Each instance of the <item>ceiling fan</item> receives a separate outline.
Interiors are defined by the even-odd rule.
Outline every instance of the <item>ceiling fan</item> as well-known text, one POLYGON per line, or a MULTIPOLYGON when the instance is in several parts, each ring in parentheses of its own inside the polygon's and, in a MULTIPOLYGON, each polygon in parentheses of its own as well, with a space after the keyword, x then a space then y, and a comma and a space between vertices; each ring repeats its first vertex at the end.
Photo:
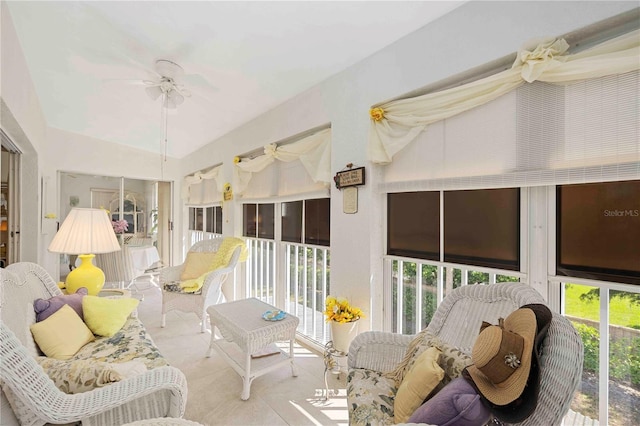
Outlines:
POLYGON ((158 77, 158 80, 142 80, 146 86, 145 90, 147 94, 152 100, 156 100, 162 96, 163 108, 174 109, 179 105, 183 103, 186 97, 190 97, 191 93, 181 82, 185 74, 183 68, 174 62, 164 59, 160 59, 155 62, 155 71, 158 77))

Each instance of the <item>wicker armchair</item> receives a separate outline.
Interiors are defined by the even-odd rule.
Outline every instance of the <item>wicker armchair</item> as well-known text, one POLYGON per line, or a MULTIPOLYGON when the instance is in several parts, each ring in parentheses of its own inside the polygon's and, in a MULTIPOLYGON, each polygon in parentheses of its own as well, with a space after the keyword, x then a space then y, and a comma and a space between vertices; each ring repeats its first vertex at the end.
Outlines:
MULTIPOLYGON (((468 285, 453 290, 439 306, 427 328, 432 333, 448 344, 458 347, 465 353, 470 354, 483 320, 496 324, 500 317, 505 317, 520 306, 531 303, 546 303, 541 295, 528 285, 520 283, 503 283, 488 285, 468 285)), ((555 312, 542 348, 542 355, 540 359, 540 388, 537 408, 521 425, 559 425, 568 410, 574 393, 580 382, 582 373, 583 347, 581 340, 575 329, 567 319, 555 312)), ((349 378, 347 388, 347 397, 351 424, 358 424, 353 415, 359 403, 352 400, 353 388, 366 388, 366 384, 354 382, 364 377, 379 377, 379 372, 391 371, 402 359, 413 336, 372 331, 359 334, 351 344, 348 356, 349 378), (355 374, 359 369, 377 372, 373 374, 355 374)))
MULTIPOLYGON (((236 248, 227 266, 210 272, 205 279, 200 292, 196 293, 187 293, 164 290, 166 284, 179 282, 184 264, 162 269, 160 273, 160 283, 162 290, 162 313, 161 326, 166 327, 166 313, 172 310, 195 313, 201 319, 201 332, 207 332, 207 307, 216 304, 226 302, 222 286, 229 274, 234 271, 241 254, 241 248, 236 248)), ((216 238, 197 242, 190 248, 189 252, 216 252, 220 247, 224 238, 216 238)))
POLYGON ((44 269, 36 264, 24 262, 10 265, 7 269, 0 269, 0 304, 1 308, 0 337, 0 380, 2 386, 2 398, 7 397, 18 421, 23 425, 65 424, 81 421, 83 425, 112 425, 159 417, 183 417, 186 403, 187 387, 185 376, 176 368, 167 366, 152 369, 142 374, 87 392, 75 394, 67 394, 59 390, 35 359, 38 352, 30 332, 29 325, 36 321, 32 305, 35 298, 47 298, 62 294, 56 284, 44 269))

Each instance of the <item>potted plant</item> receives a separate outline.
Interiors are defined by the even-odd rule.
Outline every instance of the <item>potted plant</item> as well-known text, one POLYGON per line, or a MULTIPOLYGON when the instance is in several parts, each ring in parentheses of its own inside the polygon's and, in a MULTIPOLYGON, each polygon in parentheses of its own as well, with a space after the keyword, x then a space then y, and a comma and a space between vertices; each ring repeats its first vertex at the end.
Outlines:
POLYGON ((325 311, 326 321, 331 323, 331 332, 333 343, 333 347, 337 350, 344 353, 348 353, 350 343, 357 334, 358 320, 364 316, 361 309, 350 304, 346 298, 342 297, 336 297, 329 295, 325 302, 325 311))

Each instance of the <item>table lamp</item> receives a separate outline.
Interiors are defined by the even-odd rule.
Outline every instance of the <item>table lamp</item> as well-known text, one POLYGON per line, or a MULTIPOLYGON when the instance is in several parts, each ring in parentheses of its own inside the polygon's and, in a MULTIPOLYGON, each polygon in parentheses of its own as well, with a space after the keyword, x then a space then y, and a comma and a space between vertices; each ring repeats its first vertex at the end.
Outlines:
POLYGON ((79 287, 87 287, 89 295, 97 295, 103 287, 105 280, 104 272, 93 264, 92 260, 96 254, 113 252, 121 249, 113 229, 111 221, 104 209, 73 208, 54 237, 48 249, 52 253, 77 254, 81 260, 81 264, 68 274, 66 281, 66 286, 68 294, 75 293, 79 287))

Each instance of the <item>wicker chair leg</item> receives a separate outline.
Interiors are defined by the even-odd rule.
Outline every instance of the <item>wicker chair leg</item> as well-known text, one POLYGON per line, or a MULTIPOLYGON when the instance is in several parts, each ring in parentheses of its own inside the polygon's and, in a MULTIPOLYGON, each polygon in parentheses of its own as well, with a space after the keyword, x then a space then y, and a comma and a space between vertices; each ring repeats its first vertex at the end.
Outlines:
POLYGON ((161 322, 161 326, 163 329, 166 325, 166 313, 164 312, 162 313, 161 322))

